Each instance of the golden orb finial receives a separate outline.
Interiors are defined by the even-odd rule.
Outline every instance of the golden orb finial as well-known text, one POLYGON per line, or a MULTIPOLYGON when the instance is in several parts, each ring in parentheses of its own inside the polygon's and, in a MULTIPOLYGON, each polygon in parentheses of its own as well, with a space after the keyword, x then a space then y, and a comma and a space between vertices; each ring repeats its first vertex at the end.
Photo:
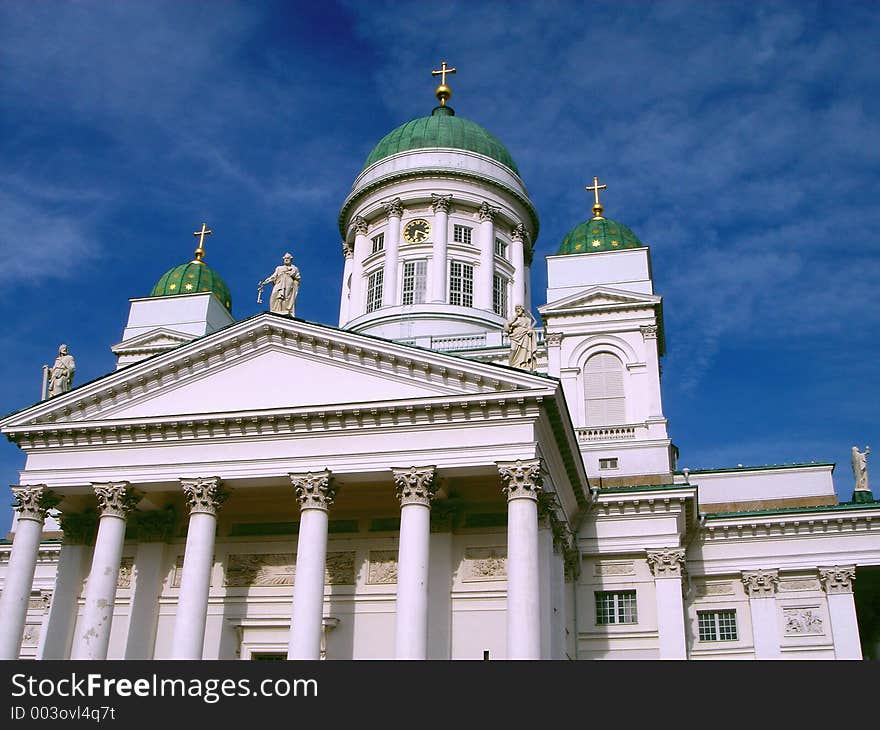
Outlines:
POLYGON ((445 106, 447 100, 452 96, 452 90, 446 83, 446 74, 456 74, 456 68, 448 68, 446 60, 442 60, 440 70, 432 70, 432 76, 441 76, 441 81, 435 91, 437 97, 441 106, 445 106))
POLYGON ((594 204, 592 207, 593 219, 602 218, 603 208, 599 199, 599 190, 604 190, 608 188, 606 184, 599 185, 598 176, 594 176, 594 184, 591 186, 586 186, 584 190, 594 192, 594 204))
POLYGON ((199 237, 199 241, 197 249, 195 251, 195 257, 191 263, 205 264, 202 260, 205 254, 204 241, 205 236, 212 234, 212 231, 207 229, 207 224, 203 222, 201 230, 193 233, 193 235, 199 237))

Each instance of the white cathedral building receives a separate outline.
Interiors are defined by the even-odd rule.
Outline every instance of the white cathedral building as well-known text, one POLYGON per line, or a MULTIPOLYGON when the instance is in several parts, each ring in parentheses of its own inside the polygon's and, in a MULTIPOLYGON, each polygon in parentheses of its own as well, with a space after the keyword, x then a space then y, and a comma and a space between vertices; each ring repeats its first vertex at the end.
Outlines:
POLYGON ((595 179, 593 216, 573 228, 547 262, 547 283, 530 367, 511 367, 505 324, 539 297, 529 284, 539 217, 509 151, 486 129, 453 113, 444 74, 433 113, 392 130, 374 147, 338 213, 344 260, 338 327, 267 311, 237 322, 226 284, 203 260, 204 225, 195 259, 163 274, 149 296, 133 298, 113 371, 0 419, 0 430, 25 453, 10 536, 0 547, 0 658, 79 659, 368 659, 755 659, 875 657, 880 636, 880 503, 864 488, 843 504, 834 493, 831 463, 687 471, 678 468, 661 397, 660 362, 665 346, 662 299, 654 290, 649 249, 628 227, 604 216, 595 179))

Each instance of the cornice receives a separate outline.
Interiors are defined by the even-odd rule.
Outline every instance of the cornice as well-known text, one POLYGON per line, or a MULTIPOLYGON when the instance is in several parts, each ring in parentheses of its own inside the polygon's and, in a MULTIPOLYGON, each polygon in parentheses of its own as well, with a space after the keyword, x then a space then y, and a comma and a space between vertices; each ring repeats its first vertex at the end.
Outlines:
POLYGON ((707 541, 742 540, 784 537, 788 538, 801 536, 809 537, 833 534, 880 533, 880 505, 872 508, 861 510, 833 510, 818 512, 805 512, 789 514, 761 515, 718 518, 710 515, 702 532, 703 539, 707 541))
POLYGON ((393 429, 430 424, 468 423, 538 417, 542 405, 553 397, 553 390, 549 388, 542 392, 520 393, 477 394, 453 397, 440 396, 396 401, 382 401, 330 406, 312 406, 272 410, 76 422, 18 427, 7 432, 7 437, 26 450, 66 447, 72 448, 162 444, 173 442, 206 442, 220 438, 240 439, 254 437, 312 435, 316 432, 340 432, 370 429, 393 429))

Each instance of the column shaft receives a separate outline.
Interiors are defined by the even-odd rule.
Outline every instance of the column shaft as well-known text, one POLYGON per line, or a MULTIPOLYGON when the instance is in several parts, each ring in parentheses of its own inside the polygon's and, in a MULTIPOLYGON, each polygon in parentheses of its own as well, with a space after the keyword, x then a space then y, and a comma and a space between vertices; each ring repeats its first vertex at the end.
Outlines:
POLYGON ((294 592, 288 655, 288 659, 315 660, 320 658, 321 646, 326 558, 328 537, 328 513, 326 509, 302 509, 297 551, 294 592))
POLYGON ((83 581, 89 549, 86 545, 64 542, 60 551, 54 590, 51 601, 46 629, 41 639, 41 645, 38 655, 38 659, 69 659, 78 612, 78 600, 83 588, 83 581))
POLYGON ((480 210, 479 239, 480 251, 478 276, 475 288, 475 308, 493 312, 494 247, 495 232, 494 221, 494 212, 488 204, 484 203, 480 210))
POLYGON ((511 499, 508 504, 508 613, 507 636, 508 659, 540 659, 540 599, 539 592, 537 503, 532 498, 511 499))
POLYGON ((756 659, 777 659, 781 658, 777 612, 776 592, 779 580, 777 570, 744 571, 742 579, 749 599, 755 655, 756 659))
POLYGON ((862 659, 861 643, 854 599, 853 584, 856 576, 854 564, 847 566, 837 566, 819 569, 820 579, 827 596, 829 614, 836 658, 841 659, 862 659))
POLYGON ((684 608, 682 592, 682 582, 680 577, 655 578, 655 587, 657 607, 657 617, 659 640, 659 658, 680 660, 687 659, 687 649, 684 616, 684 608))
POLYGON ((6 573, 6 578, 0 598, 0 659, 17 659, 19 655, 38 554, 43 522, 42 518, 25 517, 20 514, 16 526, 11 554, 6 573))
POLYGON ((344 267, 341 291, 341 295, 339 319, 339 326, 341 327, 349 321, 349 309, 353 292, 354 280, 352 273, 354 267, 353 258, 353 253, 346 244, 343 244, 344 267))
POLYGON ((126 522, 123 516, 106 512, 100 517, 91 568, 86 584, 85 601, 81 623, 72 654, 73 659, 103 660, 107 658, 117 587, 118 576, 124 541, 126 522))
POLYGON ((172 659, 201 659, 203 655, 205 630, 216 529, 216 515, 202 512, 191 514, 189 521, 173 638, 172 659))
POLYGON ((398 198, 385 206, 388 213, 388 224, 385 239, 385 251, 383 285, 383 306, 394 306, 398 304, 397 298, 398 290, 398 267, 401 225, 401 220, 403 208, 398 198))
POLYGON ((430 506, 408 503, 401 508, 401 515, 396 612, 395 655, 397 659, 427 659, 427 626, 429 547, 430 537, 430 506))
POLYGON ((431 291, 429 301, 443 303, 447 302, 447 278, 449 265, 448 260, 448 216, 449 198, 437 196, 438 200, 435 202, 434 209, 433 242, 433 258, 431 264, 431 291))
POLYGON ((524 238, 525 234, 521 225, 515 228, 511 237, 511 262, 514 269, 512 291, 512 301, 509 303, 511 312, 517 304, 522 304, 525 308, 526 302, 524 250, 524 238))
POLYGON ((354 219, 355 230, 354 249, 352 258, 351 287, 347 313, 347 321, 351 321, 364 313, 365 309, 363 270, 363 261, 368 256, 367 239, 367 222, 359 216, 354 219))

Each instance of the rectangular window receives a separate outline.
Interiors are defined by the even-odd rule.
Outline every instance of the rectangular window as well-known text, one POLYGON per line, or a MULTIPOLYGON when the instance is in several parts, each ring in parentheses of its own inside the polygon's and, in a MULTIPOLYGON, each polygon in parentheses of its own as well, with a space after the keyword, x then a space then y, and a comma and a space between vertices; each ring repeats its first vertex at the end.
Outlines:
POLYGON ((454 225, 453 234, 453 240, 457 243, 462 243, 470 245, 472 242, 472 228, 461 225, 454 225))
POLYGON ((627 591, 599 591, 595 592, 597 625, 617 624, 637 624, 636 593, 635 589, 627 591))
POLYGON ((473 266, 463 262, 455 261, 451 261, 449 282, 450 292, 449 304, 471 307, 473 306, 473 266))
POLYGON ((382 300, 384 273, 382 268, 369 275, 368 280, 367 293, 366 312, 368 313, 377 309, 381 306, 382 300))
POLYGON ((736 611, 732 609, 716 611, 697 611, 699 636, 699 641, 732 641, 737 639, 736 611))
POLYGON ((427 273, 427 260, 417 260, 415 261, 405 261, 403 269, 402 304, 407 305, 424 302, 425 296, 427 273))
POLYGON ((618 458, 605 458, 603 459, 599 459, 599 469, 618 469, 618 458))
POLYGON ((507 259, 507 250, 508 244, 500 238, 495 238, 495 255, 507 259))
POLYGON ((503 317, 508 317, 507 296, 507 278, 501 275, 495 274, 493 277, 493 309, 496 314, 503 317))
POLYGON ((380 233, 371 239, 372 245, 371 253, 374 254, 384 249, 384 233, 380 233))

